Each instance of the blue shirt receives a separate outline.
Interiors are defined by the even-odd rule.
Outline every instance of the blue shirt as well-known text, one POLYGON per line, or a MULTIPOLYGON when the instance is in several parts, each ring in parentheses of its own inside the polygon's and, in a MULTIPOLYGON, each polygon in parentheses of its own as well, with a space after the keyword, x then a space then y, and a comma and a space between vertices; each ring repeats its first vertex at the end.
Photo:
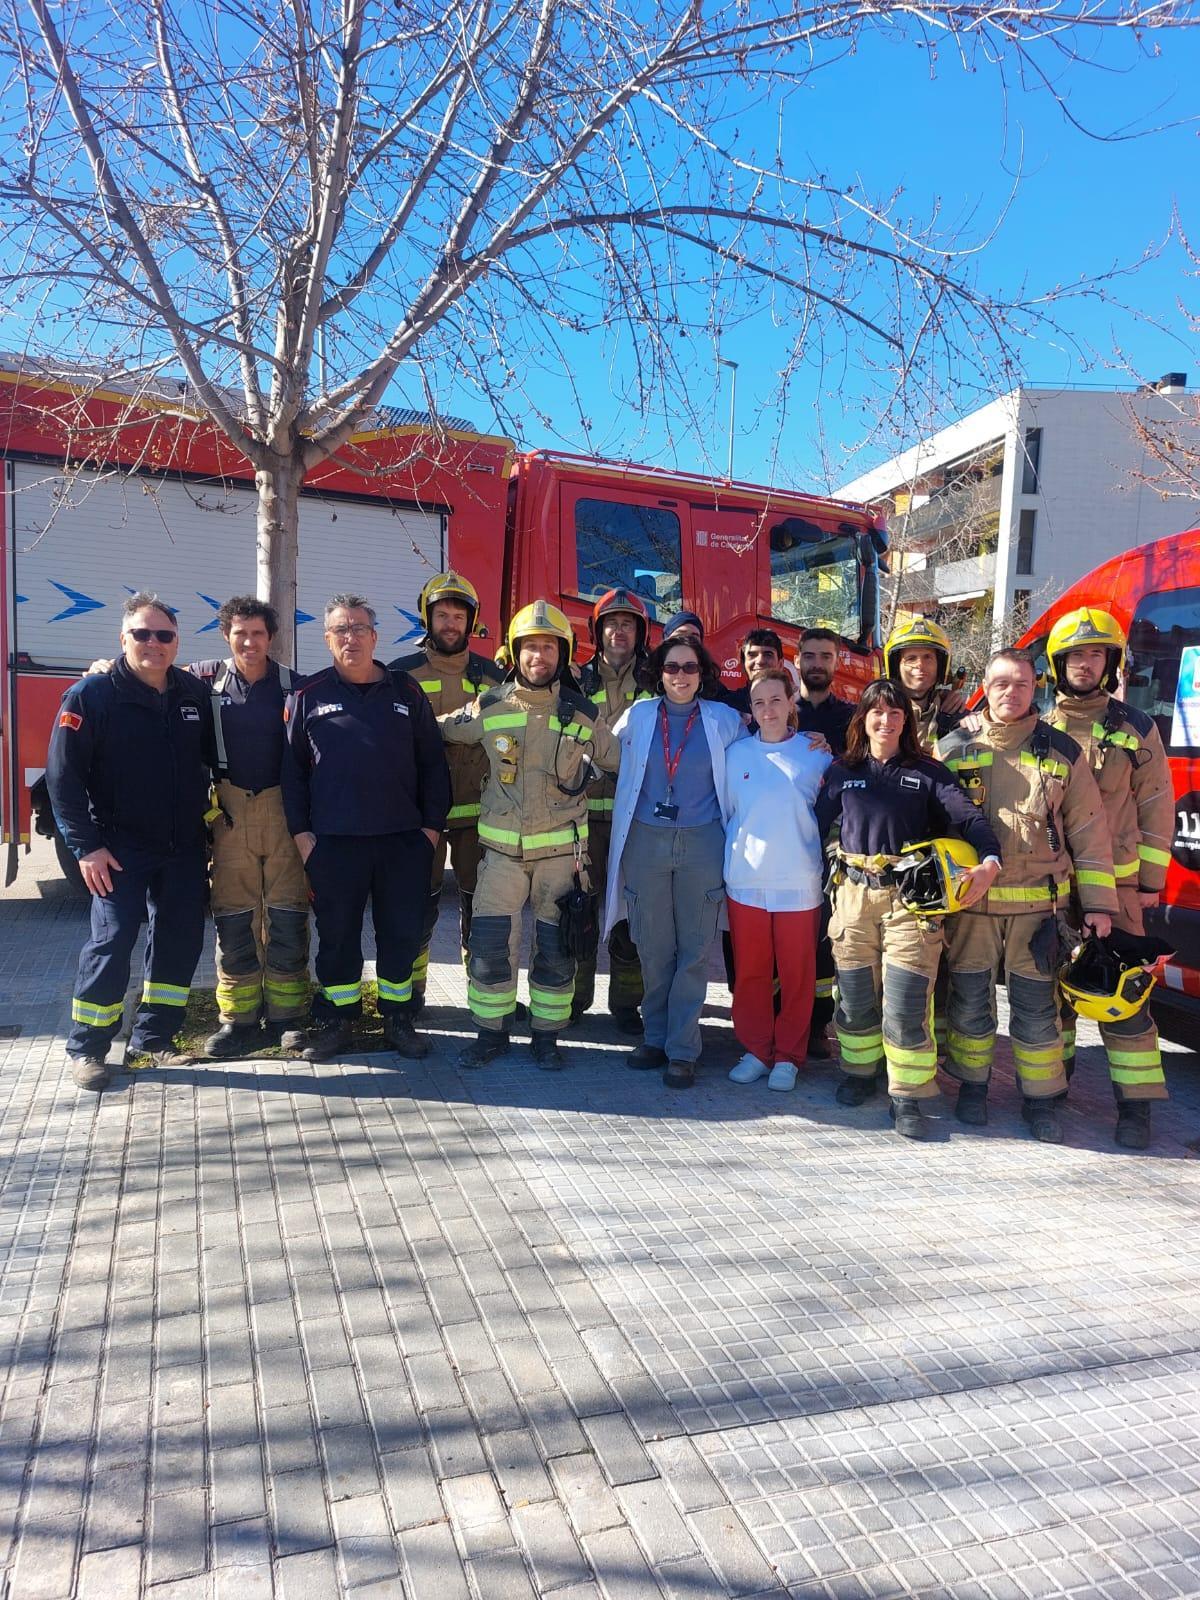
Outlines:
POLYGON ((664 696, 660 703, 667 708, 669 745, 672 759, 679 750, 689 716, 695 711, 695 718, 681 755, 673 784, 669 785, 661 730, 661 712, 656 717, 641 790, 634 811, 634 820, 656 826, 697 827, 721 820, 721 812, 714 784, 710 751, 696 700, 678 706, 664 696), (671 803, 679 808, 674 820, 654 815, 656 804, 667 801, 668 786, 671 790, 671 803))

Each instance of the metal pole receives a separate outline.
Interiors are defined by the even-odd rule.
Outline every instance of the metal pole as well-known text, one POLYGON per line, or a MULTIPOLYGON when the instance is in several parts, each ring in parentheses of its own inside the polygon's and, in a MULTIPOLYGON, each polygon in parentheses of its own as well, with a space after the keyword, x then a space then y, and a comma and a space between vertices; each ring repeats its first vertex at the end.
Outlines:
POLYGON ((736 388, 738 363, 718 356, 718 365, 727 367, 731 370, 730 399, 728 430, 728 454, 727 477, 732 483, 734 462, 734 433, 736 406, 736 388))

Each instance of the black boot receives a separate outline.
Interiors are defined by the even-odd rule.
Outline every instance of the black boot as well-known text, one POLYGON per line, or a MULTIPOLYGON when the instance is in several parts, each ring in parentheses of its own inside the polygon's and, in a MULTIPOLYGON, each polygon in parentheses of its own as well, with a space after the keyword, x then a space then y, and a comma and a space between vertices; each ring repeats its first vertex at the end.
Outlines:
POLYGON ((258 1022, 242 1024, 224 1023, 207 1039, 204 1046, 204 1055, 210 1059, 224 1059, 235 1057, 253 1055, 262 1038, 258 1022))
POLYGON ((643 1043, 631 1051, 626 1058, 626 1065, 636 1070, 651 1070, 664 1068, 667 1064, 668 1058, 665 1051, 660 1047, 643 1043))
POLYGON ((1064 1132, 1057 1105, 1053 1099, 1034 1099, 1024 1098, 1022 1105, 1022 1117, 1029 1127, 1031 1134, 1035 1140, 1056 1144, 1063 1142, 1064 1132))
POLYGON ((921 1113, 919 1101, 906 1097, 900 1098, 892 1097, 890 1104, 891 1116, 894 1121, 897 1134, 909 1139, 921 1141, 928 1137, 929 1125, 921 1113))
POLYGON ((534 1063, 542 1070, 560 1070, 565 1066, 565 1062, 558 1044, 556 1034, 538 1031, 532 1034, 531 1046, 534 1063))
POLYGON ((815 1060, 827 1060, 831 1059, 832 1054, 829 1042, 824 1028, 819 1028, 810 1032, 806 1050, 806 1059, 815 1060))
POLYGON ((988 1121, 987 1096, 989 1086, 985 1083, 962 1082, 959 1087, 955 1110, 956 1118, 965 1125, 984 1126, 988 1121))
POLYGON ((418 1060, 425 1058, 429 1052, 429 1042, 416 1031, 411 1013, 403 1012, 390 1015, 385 1024, 385 1036, 397 1054, 407 1059, 418 1060))
POLYGON ((874 1096, 879 1089, 879 1079, 877 1075, 866 1077, 854 1076, 846 1074, 838 1086, 835 1097, 838 1104, 845 1106, 858 1106, 874 1096))
POLYGON ((677 1089, 683 1089, 693 1087, 696 1079, 695 1062, 670 1060, 663 1075, 663 1082, 666 1087, 677 1089))
POLYGON ((457 1059, 458 1068, 469 1069, 478 1068, 507 1053, 511 1046, 508 1031, 478 1029, 476 1040, 461 1051, 457 1059))
POLYGON ((618 1030, 625 1035, 636 1036, 643 1034, 643 1023, 639 1011, 635 1008, 630 1010, 613 1010, 611 1014, 618 1030))
POLYGON ((1151 1101, 1127 1101, 1119 1103, 1114 1137, 1117 1145, 1130 1149, 1147 1149, 1151 1141, 1151 1101))
POLYGON ((314 1063, 333 1059, 350 1052, 353 1042, 353 1030, 349 1020, 335 1020, 326 1024, 304 1048, 301 1053, 303 1059, 314 1063))

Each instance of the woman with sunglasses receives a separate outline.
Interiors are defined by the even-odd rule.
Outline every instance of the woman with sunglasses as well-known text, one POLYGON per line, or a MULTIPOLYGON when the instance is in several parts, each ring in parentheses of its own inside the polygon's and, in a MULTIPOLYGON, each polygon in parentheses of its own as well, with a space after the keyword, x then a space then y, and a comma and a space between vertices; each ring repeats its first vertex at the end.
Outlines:
POLYGON ((673 636, 654 649, 645 675, 655 697, 633 703, 614 727, 622 752, 613 812, 605 934, 625 916, 642 963, 644 1042, 628 1057, 631 1068, 664 1069, 664 1084, 675 1089, 692 1086, 701 1049, 699 1019, 706 992, 708 955, 724 900, 725 751, 746 733, 739 713, 714 699, 720 683, 715 663, 698 639, 673 636))
POLYGON ((928 1134, 919 1103, 936 1095, 936 1049, 930 1030, 932 990, 944 944, 942 919, 914 915, 901 899, 895 871, 908 846, 954 833, 976 850, 981 862, 966 873, 960 909, 985 895, 1000 869, 1000 844, 985 814, 972 803, 949 769, 923 752, 914 706, 901 684, 885 678, 867 686, 848 727, 845 754, 829 767, 815 810, 822 836, 835 834, 835 893, 829 931, 837 973, 839 1001, 835 1018, 844 1075, 835 1097, 840 1104, 856 1107, 875 1094, 885 1070, 897 1134, 920 1140, 928 1134))

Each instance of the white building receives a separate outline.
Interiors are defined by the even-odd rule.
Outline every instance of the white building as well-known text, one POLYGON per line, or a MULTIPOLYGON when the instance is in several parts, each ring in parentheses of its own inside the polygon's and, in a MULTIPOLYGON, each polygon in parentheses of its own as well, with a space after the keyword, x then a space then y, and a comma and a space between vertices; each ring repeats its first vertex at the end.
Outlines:
POLYGON ((1179 397, 1186 388, 1186 374, 1175 373, 1140 391, 1016 388, 879 467, 839 486, 837 497, 886 506, 903 611, 946 613, 968 605, 990 609, 994 637, 1011 639, 1061 591, 1098 564, 1124 550, 1188 527, 1197 519, 1179 501, 1165 500, 1142 479, 1156 473, 1137 435, 1136 418, 1196 429, 1195 421, 1180 423, 1179 397))

